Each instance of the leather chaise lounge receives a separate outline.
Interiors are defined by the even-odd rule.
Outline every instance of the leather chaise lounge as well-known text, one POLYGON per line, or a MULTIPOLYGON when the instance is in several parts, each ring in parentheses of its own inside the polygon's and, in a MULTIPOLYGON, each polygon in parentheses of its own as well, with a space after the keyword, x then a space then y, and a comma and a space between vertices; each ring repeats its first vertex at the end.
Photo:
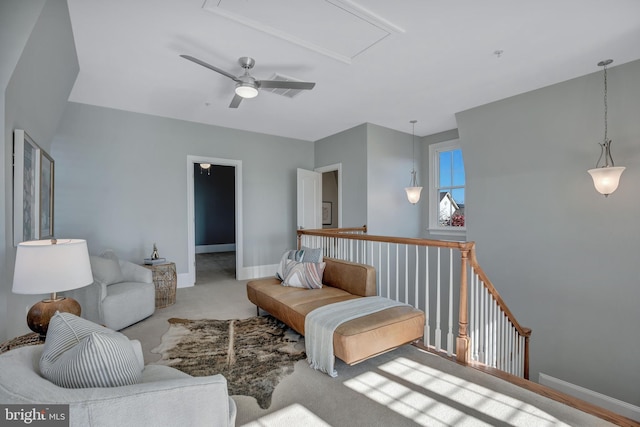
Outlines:
MULTIPOLYGON (((305 316, 314 309, 332 303, 376 295, 376 275, 374 267, 367 265, 329 258, 324 258, 325 266, 321 289, 311 289, 282 286, 280 280, 274 278, 266 278, 249 281, 247 285, 247 296, 251 302, 304 336, 305 316)), ((335 356, 350 365, 416 340, 422 337, 426 314, 416 308, 407 305, 387 309, 344 322, 335 330, 333 339, 335 356)))

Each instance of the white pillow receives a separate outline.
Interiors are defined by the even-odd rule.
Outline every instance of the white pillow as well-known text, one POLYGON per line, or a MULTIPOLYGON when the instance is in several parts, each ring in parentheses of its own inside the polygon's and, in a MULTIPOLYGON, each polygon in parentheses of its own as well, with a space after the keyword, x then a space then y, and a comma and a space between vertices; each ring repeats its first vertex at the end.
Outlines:
POLYGON ((110 259, 99 256, 90 256, 90 262, 93 276, 95 280, 106 285, 110 285, 124 281, 124 276, 117 260, 110 259))
POLYGON ((284 279, 281 285, 286 286, 313 289, 319 289, 323 287, 322 282, 323 274, 326 264, 325 262, 316 263, 308 262, 299 262, 290 260, 286 260, 286 264, 284 270, 284 279))
POLYGON ((143 366, 135 347, 124 335, 68 313, 56 313, 50 321, 44 348, 40 363, 41 374, 47 379, 60 387, 73 388, 112 387, 135 384, 141 381, 143 366))

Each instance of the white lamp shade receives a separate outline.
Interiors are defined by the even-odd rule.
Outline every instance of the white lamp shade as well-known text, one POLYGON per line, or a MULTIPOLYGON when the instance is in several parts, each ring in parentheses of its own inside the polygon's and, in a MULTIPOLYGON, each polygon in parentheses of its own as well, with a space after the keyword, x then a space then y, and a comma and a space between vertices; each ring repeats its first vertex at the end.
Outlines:
POLYGON ((200 163, 200 167, 205 170, 210 168, 211 166, 211 164, 207 163, 200 163))
POLYGON ((17 248, 12 291, 18 294, 42 294, 65 291, 82 287, 91 284, 93 280, 86 241, 78 239, 58 239, 56 245, 50 240, 29 241, 20 243, 17 248))
POLYGON ((257 96, 258 95, 258 91, 255 87, 250 85, 246 85, 242 83, 240 83, 236 86, 235 91, 235 93, 239 96, 243 98, 253 98, 257 96))
POLYGON ((595 188, 600 193, 606 196, 612 193, 617 189, 622 172, 625 170, 625 167, 602 167, 588 170, 588 173, 592 176, 595 188))
POLYGON ((408 201, 412 204, 416 204, 419 201, 421 193, 423 187, 419 187, 417 186, 415 187, 406 187, 405 190, 407 194, 408 201))

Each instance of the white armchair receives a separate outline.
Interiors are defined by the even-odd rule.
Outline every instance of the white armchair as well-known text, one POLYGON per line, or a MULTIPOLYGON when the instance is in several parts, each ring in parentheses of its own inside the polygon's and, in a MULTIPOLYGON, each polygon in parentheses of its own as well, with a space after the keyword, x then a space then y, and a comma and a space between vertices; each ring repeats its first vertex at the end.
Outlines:
POLYGON ((215 426, 226 427, 235 425, 236 404, 228 395, 226 379, 221 375, 201 377, 192 377, 173 368, 160 365, 148 365, 144 367, 141 383, 117 387, 72 389, 59 387, 41 376, 38 365, 45 345, 36 345, 15 349, 0 355, 0 401, 4 404, 69 404, 69 426, 143 426, 177 426, 215 426))
POLYGON ((82 312, 81 317, 114 330, 120 330, 137 322, 153 314, 155 310, 155 287, 152 280, 152 272, 148 269, 136 264, 123 260, 119 260, 113 251, 107 250, 100 256, 90 256, 90 259, 94 282, 86 287, 62 293, 66 296, 72 297, 80 303, 82 312))

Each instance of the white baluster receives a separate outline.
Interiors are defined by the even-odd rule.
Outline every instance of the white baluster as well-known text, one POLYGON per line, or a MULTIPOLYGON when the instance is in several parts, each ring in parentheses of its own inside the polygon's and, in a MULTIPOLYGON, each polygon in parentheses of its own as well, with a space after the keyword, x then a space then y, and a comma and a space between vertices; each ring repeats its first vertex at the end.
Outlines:
POLYGON ((453 298, 453 290, 454 286, 453 281, 453 249, 449 248, 449 290, 448 313, 448 323, 447 346, 447 353, 450 357, 453 353, 453 305, 454 307, 453 298))
POLYGON ((441 310, 440 303, 441 305, 441 283, 440 264, 441 256, 440 258, 441 251, 439 247, 437 249, 437 270, 436 287, 437 285, 436 294, 436 318, 435 341, 436 349, 441 351, 441 330, 440 326, 441 310))
POLYGON ((430 321, 429 323, 430 316, 430 312, 429 299, 430 289, 429 285, 430 281, 429 262, 429 247, 425 246, 425 303, 425 327, 424 336, 425 344, 428 348, 431 344, 430 335, 430 321))

